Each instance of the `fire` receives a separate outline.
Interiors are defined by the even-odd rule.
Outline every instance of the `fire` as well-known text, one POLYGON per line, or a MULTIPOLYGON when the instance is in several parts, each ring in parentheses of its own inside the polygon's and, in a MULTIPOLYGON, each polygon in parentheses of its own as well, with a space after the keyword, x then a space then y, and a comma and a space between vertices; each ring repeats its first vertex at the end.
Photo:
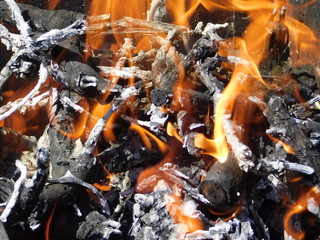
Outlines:
POLYGON ((181 0, 176 1, 170 0, 172 1, 167 1, 167 5, 168 11, 172 13, 173 15, 174 23, 179 25, 183 25, 187 27, 189 27, 190 19, 194 13, 195 11, 202 2, 202 1, 197 0, 193 0, 189 1, 181 0))
POLYGON ((168 122, 167 127, 167 131, 168 135, 174 137, 183 144, 184 142, 183 140, 179 135, 177 131, 174 127, 171 122, 168 122))
POLYGON ((183 196, 181 186, 178 178, 177 180, 171 179, 167 172, 170 172, 170 169, 166 169, 165 165, 171 164, 174 160, 176 154, 176 150, 172 148, 172 151, 168 151, 164 157, 159 163, 154 166, 149 168, 142 171, 137 181, 137 187, 136 191, 140 193, 152 192, 157 185, 160 181, 164 181, 172 192, 164 195, 164 201, 166 205, 168 211, 171 217, 176 224, 181 224, 177 231, 178 233, 177 239, 184 239, 186 233, 194 232, 194 231, 203 229, 202 222, 200 218, 197 213, 196 207, 192 201, 183 201, 183 196))
MULTIPOLYGON (((43 128, 43 123, 48 121, 46 117, 42 117, 45 115, 45 108, 39 107, 37 104, 33 107, 26 108, 23 112, 17 111, 12 114, 8 117, 2 121, 0 121, 0 125, 10 128, 19 132, 23 134, 37 136, 43 128)), ((7 90, 2 93, 3 100, 2 103, 3 106, 11 102, 14 102, 25 97, 28 93, 34 87, 36 83, 30 83, 25 85, 21 88, 15 89, 19 86, 21 86, 21 82, 14 77, 10 79, 10 83, 7 90)), ((47 91, 49 87, 41 87, 39 95, 47 91)))
POLYGON ((179 236, 178 239, 184 239, 184 238, 184 234, 190 232, 188 233, 194 232, 194 231, 203 229, 202 223, 199 217, 197 217, 195 209, 192 209, 192 205, 189 205, 188 202, 183 202, 182 203, 181 198, 182 197, 177 194, 167 194, 164 199, 166 205, 170 215, 174 221, 175 222, 181 224, 187 228, 185 232, 180 235, 183 235, 183 236, 179 236))
POLYGON ((60 0, 52 0, 48 2, 48 3, 47 9, 49 10, 53 10, 57 7, 60 2, 60 0))
MULTIPOLYGON (((279 34, 277 37, 285 43, 293 43, 289 47, 295 49, 291 54, 291 58, 302 60, 300 52, 305 52, 316 51, 316 45, 319 41, 309 27, 289 16, 285 16, 283 10, 285 6, 285 1, 277 1, 275 2, 262 0, 260 1, 242 1, 238 0, 230 1, 208 1, 204 0, 200 3, 209 10, 221 9, 245 12, 250 16, 250 23, 246 29, 242 38, 232 38, 226 46, 233 44, 231 48, 220 48, 219 54, 225 56, 236 56, 240 59, 245 60, 247 64, 239 63, 235 65, 231 79, 229 83, 223 92, 217 104, 215 111, 215 121, 214 132, 211 139, 207 139, 204 135, 200 134, 195 137, 195 146, 204 149, 203 153, 213 156, 223 163, 226 159, 228 154, 228 144, 226 140, 223 123, 225 114, 233 114, 233 121, 240 125, 250 124, 246 119, 250 118, 244 110, 234 108, 237 97, 248 92, 253 95, 254 87, 258 81, 266 87, 270 87, 263 81, 257 65, 262 64, 267 55, 270 39, 272 34, 279 34), (284 32, 278 33, 279 29, 284 32), (298 56, 295 52, 299 52, 298 56), (288 34, 285 29, 288 29, 288 34)), ((292 149, 287 144, 281 143, 289 153, 293 153, 292 149)), ((304 58, 303 61, 294 61, 297 65, 300 62, 304 64, 309 63, 304 58)), ((293 6, 287 6, 292 10, 293 6)))
POLYGON ((274 137, 273 138, 270 134, 266 134, 270 137, 269 138, 276 142, 279 142, 285 150, 287 153, 294 155, 295 153, 292 147, 284 142, 274 137))
POLYGON ((157 145, 159 149, 162 153, 165 153, 167 150, 168 149, 166 144, 151 133, 142 127, 136 124, 131 124, 130 128, 138 133, 142 139, 147 149, 150 150, 152 149, 152 144, 149 139, 149 137, 156 142, 157 145))
MULTIPOLYGON (((91 112, 90 118, 89 119, 87 125, 84 125, 85 128, 86 126, 89 134, 93 128, 96 124, 99 119, 103 117, 112 106, 112 102, 106 105, 102 105, 98 103, 96 103, 91 112)), ((116 113, 113 113, 107 122, 104 129, 102 133, 105 141, 114 143, 118 140, 112 130, 113 129, 113 125, 116 119, 117 115, 116 113)))
MULTIPOLYGON (((300 214, 304 212, 308 209, 310 212, 309 207, 309 201, 313 201, 315 205, 316 203, 317 205, 317 211, 319 210, 320 200, 320 191, 318 187, 313 187, 305 194, 301 196, 300 197, 293 206, 289 207, 292 209, 285 214, 284 219, 284 226, 286 233, 296 239, 301 240, 299 239, 304 239, 306 234, 303 230, 300 230, 299 232, 295 229, 294 228, 291 219, 292 221, 293 216, 300 214)), ((310 209, 312 208, 311 206, 310 209)))
POLYGON ((47 222, 45 226, 45 239, 48 240, 50 239, 50 229, 52 220, 57 206, 58 200, 56 200, 54 204, 53 208, 51 212, 47 222))

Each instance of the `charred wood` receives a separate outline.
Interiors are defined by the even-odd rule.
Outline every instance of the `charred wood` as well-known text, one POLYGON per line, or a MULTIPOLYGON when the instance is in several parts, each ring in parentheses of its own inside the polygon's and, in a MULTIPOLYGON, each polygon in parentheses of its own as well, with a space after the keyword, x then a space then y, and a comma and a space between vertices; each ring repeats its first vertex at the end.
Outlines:
POLYGON ((298 126, 296 122, 293 120, 285 106, 284 100, 280 97, 271 95, 267 103, 268 108, 264 112, 264 114, 267 118, 270 125, 269 129, 272 128, 275 130, 268 132, 273 136, 283 141, 291 146, 298 161, 298 163, 312 167, 315 171, 315 174, 319 180, 320 166, 317 160, 319 157, 319 152, 313 149, 310 140, 298 126), (287 121, 282 121, 285 119, 287 121))
MULTIPOLYGON (((23 13, 23 17, 26 22, 28 22, 33 30, 39 32, 45 32, 49 31, 53 29, 61 29, 66 27, 70 25, 78 20, 84 19, 84 15, 80 13, 66 10, 56 10, 54 11, 50 10, 46 10, 26 4, 17 4, 23 13)), ((4 1, 0 1, 0 20, 9 22, 12 25, 14 25, 14 22, 11 16, 11 11, 8 6, 4 1)))
POLYGON ((236 206, 241 196, 241 189, 244 188, 245 175, 243 171, 239 168, 235 155, 230 155, 225 163, 216 162, 212 166, 199 186, 199 190, 213 205, 216 209, 223 212, 228 210, 236 206))

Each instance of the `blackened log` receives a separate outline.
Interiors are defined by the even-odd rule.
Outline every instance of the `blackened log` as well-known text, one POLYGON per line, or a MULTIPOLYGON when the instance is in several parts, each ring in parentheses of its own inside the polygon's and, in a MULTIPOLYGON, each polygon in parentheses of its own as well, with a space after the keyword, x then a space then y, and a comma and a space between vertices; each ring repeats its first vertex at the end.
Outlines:
POLYGON ((49 163, 50 155, 47 149, 42 148, 38 150, 37 159, 37 168, 35 173, 33 177, 30 181, 26 183, 19 196, 19 200, 15 208, 15 212, 14 216, 11 220, 17 221, 17 219, 22 220, 26 220, 30 215, 33 210, 38 203, 40 193, 41 193, 47 180, 49 176, 49 163))
POLYGON ((239 167, 236 159, 231 153, 225 163, 221 163, 217 161, 210 169, 206 174, 206 176, 199 186, 199 190, 213 205, 217 210, 222 211, 226 211, 231 209, 236 206, 240 198, 242 189, 243 189, 245 176, 243 172, 239 167))

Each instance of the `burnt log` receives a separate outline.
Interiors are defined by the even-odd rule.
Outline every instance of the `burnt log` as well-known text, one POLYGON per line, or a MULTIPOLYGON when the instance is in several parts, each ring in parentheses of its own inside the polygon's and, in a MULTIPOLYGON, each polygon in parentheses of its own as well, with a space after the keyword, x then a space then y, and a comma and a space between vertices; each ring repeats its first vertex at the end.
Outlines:
POLYGON ((205 178, 202 181, 199 186, 199 191, 211 202, 213 206, 216 210, 224 212, 229 210, 235 208, 240 199, 242 190, 244 189, 245 172, 239 168, 236 158, 233 154, 229 154, 228 158, 225 163, 215 162, 206 174, 205 178))

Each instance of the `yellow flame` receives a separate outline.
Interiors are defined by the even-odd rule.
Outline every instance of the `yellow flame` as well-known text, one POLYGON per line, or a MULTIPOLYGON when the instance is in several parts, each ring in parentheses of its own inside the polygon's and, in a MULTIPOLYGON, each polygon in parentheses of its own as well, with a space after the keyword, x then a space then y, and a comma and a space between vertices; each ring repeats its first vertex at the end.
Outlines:
POLYGON ((183 144, 184 142, 180 136, 179 135, 177 131, 174 127, 171 122, 168 122, 167 127, 167 132, 169 136, 174 137, 183 144))

